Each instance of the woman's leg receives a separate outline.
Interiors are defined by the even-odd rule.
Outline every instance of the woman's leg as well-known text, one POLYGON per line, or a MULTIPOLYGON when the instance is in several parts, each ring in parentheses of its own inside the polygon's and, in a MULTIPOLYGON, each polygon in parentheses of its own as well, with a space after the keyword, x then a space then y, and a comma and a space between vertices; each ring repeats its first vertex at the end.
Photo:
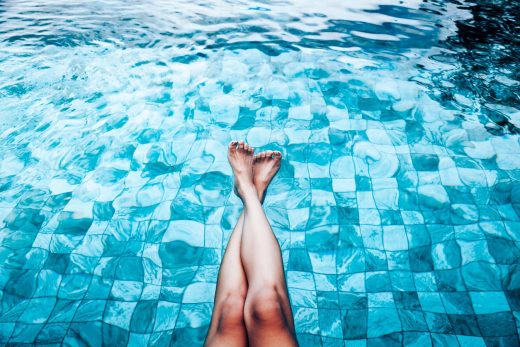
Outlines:
MULTIPOLYGON (((253 164, 253 157, 251 148, 241 142, 236 149, 230 146, 229 159, 235 175, 235 185, 244 204, 244 222, 241 241, 241 251, 242 263, 248 283, 248 288, 244 310, 244 316, 249 342, 252 346, 297 346, 294 334, 294 324, 286 286, 281 253, 278 242, 272 231, 261 204, 261 199, 258 195, 262 190, 259 180, 253 182, 253 172, 250 168, 253 164)), ((256 177, 262 171, 277 171, 280 165, 281 156, 279 152, 260 153, 254 160, 256 177)), ((266 182, 264 190, 269 182, 266 182)))
MULTIPOLYGON (((215 295, 215 302, 211 321, 206 340, 206 346, 243 346, 247 345, 247 334, 243 314, 244 306, 247 290, 247 282, 243 268, 240 253, 240 248, 243 226, 244 216, 242 212, 232 233, 222 260, 217 281, 217 287, 215 295)), ((255 184, 258 188, 257 193, 262 202, 263 200, 266 188, 274 175, 277 171, 279 166, 268 165, 264 154, 263 156, 259 156, 256 161, 255 184)), ((230 144, 236 148, 237 142, 230 144)))
POLYGON ((247 346, 247 335, 243 312, 247 289, 247 283, 240 256, 240 247, 244 216, 242 212, 232 233, 222 260, 217 281, 217 286, 215 296, 214 307, 210 324, 205 344, 207 346, 231 346, 247 346))

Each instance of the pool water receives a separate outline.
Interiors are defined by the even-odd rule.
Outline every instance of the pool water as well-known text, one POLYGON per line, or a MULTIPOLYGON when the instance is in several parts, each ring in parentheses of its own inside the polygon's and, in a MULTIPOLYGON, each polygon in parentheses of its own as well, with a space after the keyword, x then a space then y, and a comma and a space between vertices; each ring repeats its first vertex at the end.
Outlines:
POLYGON ((365 1, 160 1, 67 1, 3 0, 0 9, 0 345, 168 346, 202 345, 210 320, 216 279, 224 248, 242 206, 232 192, 231 170, 226 159, 226 144, 233 139, 244 140, 259 149, 281 150, 284 165, 268 191, 265 208, 281 247, 300 346, 519 346, 520 317, 520 134, 518 2, 468 1, 369 0, 365 1))

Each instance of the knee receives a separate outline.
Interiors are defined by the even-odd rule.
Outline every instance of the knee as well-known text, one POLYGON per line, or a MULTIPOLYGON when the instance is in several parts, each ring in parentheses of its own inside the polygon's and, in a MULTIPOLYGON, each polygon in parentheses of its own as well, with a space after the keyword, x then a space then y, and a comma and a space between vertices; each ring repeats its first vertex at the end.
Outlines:
POLYGON ((241 293, 229 293, 217 304, 220 305, 220 312, 218 324, 218 331, 229 331, 238 327, 244 326, 244 311, 245 295, 241 293))
POLYGON ((280 324, 284 324, 285 320, 284 319, 279 291, 274 287, 267 287, 253 293, 248 294, 248 295, 244 309, 245 320, 246 324, 260 324, 264 325, 269 324, 273 325, 280 324))

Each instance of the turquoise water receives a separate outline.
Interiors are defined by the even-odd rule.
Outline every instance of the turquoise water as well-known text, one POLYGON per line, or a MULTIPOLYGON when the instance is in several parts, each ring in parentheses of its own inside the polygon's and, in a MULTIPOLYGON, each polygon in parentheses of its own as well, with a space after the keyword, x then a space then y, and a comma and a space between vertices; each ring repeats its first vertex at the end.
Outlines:
POLYGON ((517 20, 518 5, 513 2, 333 1, 137 1, 132 5, 116 0, 82 2, 81 1, 0 1, 0 344, 168 346, 201 345, 208 328, 219 262, 242 205, 232 192, 231 172, 226 159, 226 144, 233 139, 245 140, 259 149, 280 150, 284 156, 283 167, 269 189, 265 206, 282 251, 300 346, 519 346, 520 317, 520 118, 517 20))

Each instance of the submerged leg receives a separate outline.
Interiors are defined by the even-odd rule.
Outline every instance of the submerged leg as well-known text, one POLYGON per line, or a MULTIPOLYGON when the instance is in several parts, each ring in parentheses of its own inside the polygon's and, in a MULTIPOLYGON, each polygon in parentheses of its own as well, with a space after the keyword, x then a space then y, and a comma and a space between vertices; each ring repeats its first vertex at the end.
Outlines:
MULTIPOLYGON (((253 346, 297 346, 294 336, 294 324, 286 286, 280 247, 263 210, 260 199, 257 194, 257 190, 253 182, 253 174, 249 168, 253 161, 252 152, 247 145, 240 143, 236 150, 230 149, 230 160, 235 176, 237 190, 244 204, 244 223, 241 244, 241 257, 248 284, 248 290, 244 310, 244 316, 249 342, 253 346)), ((272 160, 279 161, 274 167, 278 169, 281 155, 278 151, 256 156, 270 165, 277 162, 269 162, 272 160)))

